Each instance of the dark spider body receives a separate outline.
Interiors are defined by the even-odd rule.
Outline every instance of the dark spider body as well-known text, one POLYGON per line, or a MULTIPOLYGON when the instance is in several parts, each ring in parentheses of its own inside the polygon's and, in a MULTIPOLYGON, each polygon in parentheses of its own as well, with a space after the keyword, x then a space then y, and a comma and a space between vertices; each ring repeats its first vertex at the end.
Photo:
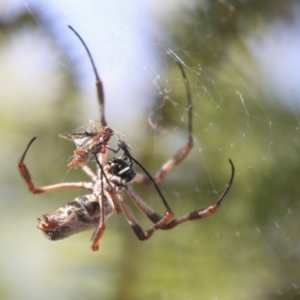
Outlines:
POLYGON ((126 161, 127 157, 124 158, 115 158, 111 159, 108 163, 108 169, 111 175, 114 175, 110 178, 114 183, 118 183, 120 179, 124 180, 127 182, 131 182, 134 178, 136 175, 132 168, 132 164, 131 162, 129 166, 126 161))

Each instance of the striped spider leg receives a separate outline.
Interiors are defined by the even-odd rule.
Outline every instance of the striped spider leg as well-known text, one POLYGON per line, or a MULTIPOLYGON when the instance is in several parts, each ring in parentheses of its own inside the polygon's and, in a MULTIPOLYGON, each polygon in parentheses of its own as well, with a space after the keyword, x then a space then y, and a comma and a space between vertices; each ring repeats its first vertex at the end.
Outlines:
MULTIPOLYGON (((174 156, 167 160, 161 167, 153 177, 156 183, 161 182, 168 173, 178 164, 186 157, 191 150, 193 146, 192 127, 192 102, 191 91, 189 83, 183 67, 182 63, 178 57, 174 53, 176 62, 181 72, 184 82, 186 90, 187 103, 188 117, 188 138, 185 144, 176 152, 174 156)), ((135 182, 150 184, 151 182, 148 176, 146 176, 143 174, 138 174, 135 178, 135 182)))
POLYGON ((107 126, 107 123, 105 118, 104 103, 104 94, 103 85, 99 75, 92 56, 87 46, 84 41, 74 28, 70 26, 68 26, 74 33, 78 37, 85 49, 87 53, 92 66, 96 81, 97 96, 99 104, 100 114, 100 130, 98 130, 95 124, 97 122, 92 121, 91 125, 91 130, 82 132, 74 132, 66 134, 59 134, 60 137, 70 140, 74 141, 77 148, 74 152, 73 160, 67 165, 71 167, 76 167, 80 165, 86 165, 99 153, 101 154, 100 159, 102 164, 105 164, 107 159, 106 150, 110 150, 115 153, 119 150, 112 150, 108 145, 111 138, 115 133, 113 129, 107 126))
MULTIPOLYGON (((186 143, 179 149, 175 155, 166 161, 153 177, 153 180, 157 183, 161 182, 168 173, 178 164, 186 157, 191 150, 193 146, 192 131, 192 100, 190 86, 182 64, 179 58, 174 54, 177 64, 180 69, 184 82, 186 89, 187 104, 188 114, 188 138, 186 143)), ((217 211, 223 200, 230 189, 232 185, 234 179, 235 169, 233 163, 230 158, 229 161, 231 168, 231 176, 228 185, 220 196, 215 205, 200 209, 192 212, 186 215, 179 218, 173 220, 168 223, 163 225, 160 229, 170 229, 186 221, 200 219, 209 216, 217 211)), ((137 174, 134 180, 139 183, 145 183, 147 184, 152 183, 152 178, 149 174, 147 175, 141 174, 137 174)), ((126 154, 126 146, 122 145, 120 141, 119 146, 126 154)), ((151 210, 148 206, 149 215, 151 215, 151 210)), ((130 154, 128 151, 128 157, 130 154)))
MULTIPOLYGON (((209 216, 216 212, 225 197, 229 191, 232 185, 234 178, 235 173, 235 169, 233 163, 229 158, 229 162, 231 167, 231 174, 229 182, 227 186, 220 196, 217 201, 214 205, 197 210, 187 214, 181 217, 171 220, 168 222, 164 222, 160 225, 160 229, 165 230, 171 229, 187 221, 193 221, 191 220, 201 219, 209 216)), ((145 213, 152 222, 156 223, 162 219, 159 215, 152 210, 142 199, 134 199, 132 198, 137 206, 145 213)), ((144 172, 155 186, 159 195, 161 193, 157 186, 156 181, 148 172, 136 159, 132 157, 129 151, 128 147, 124 142, 120 140, 119 143, 119 147, 123 150, 125 155, 132 161, 136 163, 144 172)), ((162 194, 161 198, 166 207, 168 206, 167 202, 165 205, 165 199, 162 194)))

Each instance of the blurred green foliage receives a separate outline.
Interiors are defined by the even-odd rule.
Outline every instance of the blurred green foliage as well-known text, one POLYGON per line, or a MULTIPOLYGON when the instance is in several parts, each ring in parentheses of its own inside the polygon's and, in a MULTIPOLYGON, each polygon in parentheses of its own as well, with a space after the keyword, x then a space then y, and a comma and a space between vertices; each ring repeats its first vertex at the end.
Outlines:
MULTIPOLYGON (((233 187, 218 213, 207 220, 191 222, 167 232, 158 232, 149 240, 142 243, 137 240, 123 217, 116 216, 109 220, 99 253, 90 253, 88 247, 90 233, 85 233, 57 243, 47 243, 38 232, 35 239, 28 238, 34 229, 33 220, 43 212, 50 212, 81 193, 77 191, 63 192, 40 196, 31 196, 17 173, 16 160, 33 134, 40 136, 30 150, 27 161, 37 185, 56 182, 85 180, 80 171, 72 170, 66 176, 66 164, 73 150, 73 145, 57 138, 56 134, 67 128, 73 130, 78 124, 80 109, 75 73, 74 62, 69 61, 68 51, 51 30, 52 23, 38 11, 34 12, 35 20, 32 13, 22 12, 9 20, 0 18, 0 30, 1 52, 10 51, 11 41, 25 30, 34 45, 38 40, 63 62, 54 70, 44 69, 51 73, 43 85, 47 91, 49 80, 60 83, 50 90, 52 100, 41 104, 38 98, 30 103, 38 105, 31 110, 32 104, 11 110, 6 103, 1 111, 1 131, 6 158, 1 163, 1 231, 2 241, 0 291, 1 299, 146 299, 299 299, 299 240, 297 235, 299 220, 299 124, 294 112, 263 93, 259 69, 246 44, 247 34, 255 32, 260 36, 271 22, 278 19, 289 21, 293 1, 211 1, 183 9, 171 19, 160 20, 161 27, 167 32, 172 32, 172 42, 178 56, 184 61, 193 95, 193 132, 195 145, 191 154, 170 175, 160 186, 177 216, 214 203, 229 180, 230 172, 228 157, 233 160, 237 172, 233 187), (6 108, 14 113, 8 115, 6 108)), ((157 96, 153 109, 157 131, 142 125, 146 142, 132 148, 138 155, 138 159, 153 173, 185 142, 187 121, 185 88, 173 58, 169 55, 164 63, 166 82, 164 95, 157 96)), ((155 210, 162 211, 157 195, 151 188, 138 186, 137 190, 155 210)), ((136 213, 144 227, 149 226, 142 214, 136 213)), ((53 57, 43 57, 52 61, 53 57)))

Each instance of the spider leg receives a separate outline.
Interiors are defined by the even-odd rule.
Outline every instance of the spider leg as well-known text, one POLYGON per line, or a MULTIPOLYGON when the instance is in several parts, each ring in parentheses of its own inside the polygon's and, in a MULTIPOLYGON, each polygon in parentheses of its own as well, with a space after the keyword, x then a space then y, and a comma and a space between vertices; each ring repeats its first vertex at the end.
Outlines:
POLYGON ((101 180, 101 190, 99 194, 97 196, 98 202, 99 200, 100 210, 99 222, 98 226, 94 232, 91 243, 91 249, 94 251, 98 251, 99 247, 99 243, 102 235, 105 229, 105 201, 106 199, 104 195, 103 180, 101 180))
POLYGON ((147 238, 143 230, 139 224, 138 223, 125 200, 124 195, 120 193, 118 193, 117 197, 118 197, 127 221, 129 223, 139 240, 143 240, 147 239, 147 238))
POLYGON ((123 212, 120 210, 119 205, 115 206, 114 203, 118 203, 117 202, 114 190, 110 191, 105 190, 107 187, 102 180, 101 185, 101 191, 96 195, 95 195, 98 200, 100 208, 99 222, 97 227, 95 230, 91 240, 91 249, 96 252, 99 248, 99 243, 103 233, 106 227, 105 224, 107 217, 109 217, 114 210, 117 213, 123 212))
MULTIPOLYGON (((183 147, 179 149, 177 153, 170 159, 166 161, 163 165, 153 177, 156 183, 158 183, 163 180, 167 173, 169 172, 188 155, 193 146, 192 129, 192 102, 190 86, 188 80, 181 62, 177 60, 177 63, 181 71, 184 82, 186 88, 187 98, 188 120, 188 140, 183 147)), ((134 180, 139 183, 144 183, 151 184, 151 179, 147 176, 143 174, 137 174, 134 180)))
POLYGON ((99 161, 98 157, 95 154, 95 157, 100 173, 101 178, 100 185, 101 186, 100 191, 97 191, 96 197, 98 200, 100 208, 99 224, 94 233, 92 238, 91 245, 91 249, 96 252, 99 248, 99 243, 102 235, 105 229, 105 220, 106 215, 105 210, 105 206, 108 205, 114 209, 117 214, 121 213, 122 211, 118 205, 116 197, 115 190, 108 179, 104 171, 102 166, 99 161))
POLYGON ((158 220, 154 224, 151 228, 145 231, 142 228, 138 223, 133 214, 130 208, 126 202, 125 198, 122 192, 120 192, 116 194, 118 198, 127 221, 129 223, 139 240, 145 240, 151 237, 154 232, 159 229, 166 224, 168 224, 168 220, 170 219, 170 216, 166 214, 164 217, 158 220))
POLYGON ((172 220, 168 223, 162 226, 161 229, 165 230, 174 228, 178 225, 187 221, 190 221, 207 217, 215 213, 221 204, 231 187, 233 182, 235 171, 235 169, 232 161, 229 158, 229 162, 231 166, 231 176, 228 184, 226 188, 221 195, 217 201, 215 205, 200 209, 192 212, 186 215, 176 219, 172 220))
POLYGON ((96 182, 97 178, 97 176, 91 169, 91 168, 86 165, 82 165, 82 167, 80 164, 81 169, 90 177, 93 182, 96 182))
MULTIPOLYGON (((235 169, 233 163, 229 158, 229 162, 231 166, 232 173, 228 184, 226 188, 221 195, 217 201, 215 205, 204 208, 197 210, 179 218, 172 220, 169 222, 162 225, 159 229, 166 230, 171 229, 182 223, 193 220, 200 219, 207 217, 216 212, 225 197, 230 189, 232 185, 234 179, 235 169)), ((126 189, 128 193, 133 202, 140 208, 153 223, 157 223, 162 217, 155 212, 145 203, 140 196, 136 194, 132 187, 126 189)), ((138 225, 135 225, 134 230, 135 232, 140 232, 141 230, 138 225)), ((142 237, 145 235, 140 233, 138 235, 142 237)))
POLYGON ((77 188, 82 188, 91 191, 93 191, 93 183, 85 182, 74 182, 54 184, 52 185, 41 187, 35 187, 35 186, 31 178, 30 174, 26 165, 24 162, 25 157, 31 145, 36 138, 37 137, 33 137, 28 144, 18 163, 18 167, 21 175, 25 181, 29 190, 34 194, 50 192, 56 191, 64 189, 77 188))
POLYGON ((102 125, 102 126, 106 126, 107 124, 105 117, 104 102, 104 91, 102 82, 99 75, 92 56, 87 46, 82 38, 74 28, 69 25, 68 27, 72 30, 79 39, 83 45, 89 57, 94 73, 96 81, 97 94, 99 103, 100 115, 100 121, 102 125))
POLYGON ((113 175, 110 177, 110 181, 119 188, 116 193, 117 197, 125 215, 126 219, 133 229, 135 233, 140 240, 145 240, 151 237, 154 232, 159 229, 170 221, 173 216, 173 212, 159 188, 157 184, 146 169, 130 154, 129 148, 123 140, 120 140, 118 146, 123 150, 124 154, 123 159, 125 160, 127 157, 130 161, 130 168, 133 162, 137 164, 145 173, 150 179, 158 193, 166 209, 165 213, 162 217, 153 211, 134 191, 130 181, 128 181, 119 176, 113 175), (131 199, 148 217, 154 224, 149 230, 143 231, 143 230, 136 220, 133 214, 124 197, 122 189, 126 190, 128 195, 131 199))
MULTIPOLYGON (((172 158, 165 162, 161 168, 159 170, 153 177, 154 181, 157 183, 161 182, 163 180, 167 173, 171 171, 174 167, 184 159, 190 151, 193 146, 193 144, 192 137, 190 136, 188 141, 183 148, 180 149, 172 158)), ((143 183, 150 184, 151 180, 147 176, 143 174, 137 173, 135 178, 134 181, 138 183, 143 183)))
POLYGON ((134 192, 132 187, 131 186, 127 186, 127 188, 128 194, 133 196, 132 199, 146 214, 150 220, 151 220, 156 223, 153 227, 153 231, 154 231, 158 228, 155 227, 160 227, 165 224, 173 217, 173 213, 167 201, 160 190, 156 182, 145 168, 131 155, 128 147, 124 141, 120 140, 119 144, 118 144, 120 148, 124 151, 124 155, 128 157, 132 163, 132 161, 134 162, 142 169, 149 179, 154 185, 154 186, 158 193, 166 209, 166 213, 161 217, 157 214, 151 213, 151 209, 144 203, 144 205, 142 205, 143 201, 139 201, 135 202, 135 200, 138 200, 137 196, 134 192))
POLYGON ((101 178, 101 189, 104 191, 108 190, 108 194, 106 198, 110 199, 112 203, 116 213, 118 214, 122 212, 118 204, 115 193, 115 189, 114 188, 111 184, 109 179, 108 179, 106 174, 101 163, 100 162, 97 155, 95 155, 95 159, 97 163, 98 169, 99 169, 98 174, 101 178), (103 182, 104 180, 105 179, 106 184, 106 188, 104 190, 103 186, 103 182), (103 180, 103 176, 104 178, 103 180))
POLYGON ((134 203, 140 210, 144 212, 149 219, 154 223, 156 223, 163 218, 160 215, 153 211, 153 209, 148 206, 142 199, 134 190, 131 186, 130 188, 127 189, 128 194, 134 203))
POLYGON ((99 243, 102 235, 106 227, 105 226, 105 219, 104 210, 103 206, 101 206, 101 210, 99 218, 99 222, 98 226, 95 231, 92 238, 91 245, 91 249, 94 251, 98 251, 99 249, 99 243))
MULTIPOLYGON (((91 244, 91 248, 93 251, 97 251, 99 249, 99 245, 100 239, 105 229, 105 200, 106 200, 104 187, 103 176, 105 174, 103 168, 98 159, 97 155, 95 155, 95 157, 97 164, 101 171, 101 176, 100 187, 101 185, 100 191, 97 191, 97 195, 95 195, 98 200, 100 208, 99 224, 95 231, 93 235, 91 244)), ((106 174, 105 177, 106 179, 106 174)), ((107 182, 108 184, 108 179, 107 182)))
POLYGON ((107 198, 111 200, 111 204, 112 203, 116 213, 118 214, 122 212, 122 211, 119 206, 116 198, 115 191, 114 187, 111 184, 98 158, 96 154, 95 157, 99 170, 98 175, 99 173, 102 179, 101 182, 102 185, 103 179, 104 176, 107 185, 106 189, 108 190, 108 196, 107 198))

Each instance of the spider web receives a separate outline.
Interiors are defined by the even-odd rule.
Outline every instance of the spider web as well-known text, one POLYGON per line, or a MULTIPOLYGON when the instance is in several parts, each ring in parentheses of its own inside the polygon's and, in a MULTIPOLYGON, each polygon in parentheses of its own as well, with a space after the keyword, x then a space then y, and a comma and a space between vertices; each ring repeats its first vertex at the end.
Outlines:
MULTIPOLYGON (((296 71, 299 59, 299 6, 288 1, 283 8, 279 2, 266 1, 261 4, 251 1, 165 1, 163 7, 159 1, 144 2, 131 1, 121 4, 116 1, 85 2, 81 4, 65 0, 20 2, 2 6, 1 28, 8 28, 16 16, 23 13, 34 21, 23 25, 6 41, 9 50, 2 49, 0 73, 4 75, 0 90, 3 101, 2 132, 4 138, 3 153, 1 184, 3 193, 0 216, 3 223, 1 262, 3 274, 0 284, 2 299, 49 299, 55 297, 62 299, 212 299, 300 299, 299 260, 300 253, 298 233, 300 211, 299 194, 299 77, 296 71), (92 253, 89 248, 90 231, 52 244, 34 229, 36 217, 54 210, 83 193, 77 190, 36 196, 29 194, 16 171, 16 160, 31 137, 39 135, 26 160, 37 186, 60 182, 88 180, 80 170, 68 170, 67 165, 74 149, 71 144, 58 138, 57 133, 70 132, 99 117, 92 69, 82 46, 67 27, 69 23, 81 34, 91 51, 104 84, 108 125, 124 135, 133 155, 153 174, 187 141, 188 114, 185 85, 175 61, 176 56, 182 61, 192 90, 193 106, 193 150, 159 185, 177 217, 202 207, 213 205, 228 183, 230 175, 229 157, 237 169, 233 186, 217 213, 206 219, 186 223, 173 230, 155 233, 151 239, 142 243, 138 241, 122 215, 110 217, 98 253, 92 253), (19 87, 10 88, 13 81, 19 87)), ((154 188, 135 184, 137 191, 147 203, 162 213, 163 209, 154 188)), ((143 215, 134 210, 143 228, 150 226, 143 215)))

